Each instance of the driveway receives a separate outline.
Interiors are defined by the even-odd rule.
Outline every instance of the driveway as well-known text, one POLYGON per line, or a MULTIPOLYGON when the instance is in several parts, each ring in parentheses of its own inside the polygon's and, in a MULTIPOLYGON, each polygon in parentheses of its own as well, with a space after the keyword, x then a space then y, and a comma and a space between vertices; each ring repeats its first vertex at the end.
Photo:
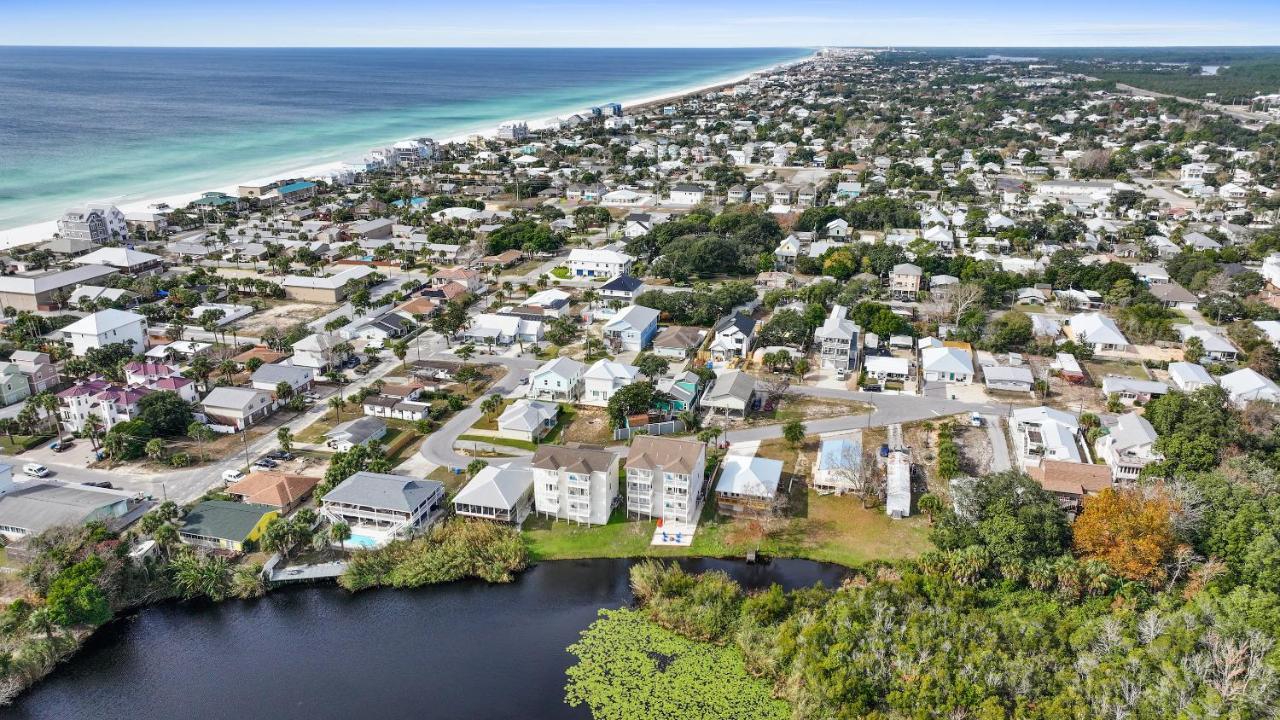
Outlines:
POLYGON ((990 469, 991 473, 1006 471, 1011 469, 1011 463, 1007 435, 1003 432, 1002 418, 993 414, 989 414, 982 416, 993 452, 990 469))

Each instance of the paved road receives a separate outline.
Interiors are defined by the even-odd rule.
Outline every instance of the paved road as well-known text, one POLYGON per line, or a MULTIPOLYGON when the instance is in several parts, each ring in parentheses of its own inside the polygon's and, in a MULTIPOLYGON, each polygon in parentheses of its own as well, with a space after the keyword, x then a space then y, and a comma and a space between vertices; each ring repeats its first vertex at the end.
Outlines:
MULTIPOLYGON (((464 467, 472 460, 454 451, 454 442, 481 417, 481 413, 478 402, 456 413, 444 425, 428 436, 419 449, 420 457, 433 466, 464 467)), ((490 389, 489 393, 507 394, 519 386, 532 370, 542 364, 534 357, 513 357, 496 356, 484 358, 486 363, 501 365, 507 369, 507 375, 490 389)), ((444 356, 450 359, 457 359, 452 356, 444 356)))
MULTIPOLYGON (((210 489, 222 485, 222 472, 232 469, 244 470, 246 463, 246 454, 250 461, 279 446, 274 431, 248 443, 247 450, 243 442, 237 443, 234 452, 221 460, 200 467, 153 474, 128 474, 122 470, 98 470, 80 466, 63 464, 51 459, 41 458, 41 462, 53 471, 55 477, 66 482, 86 482, 109 481, 118 488, 151 496, 160 499, 166 498, 184 503, 198 498, 210 489)), ((342 394, 348 395, 384 376, 400 364, 388 353, 381 363, 363 377, 343 387, 342 394)), ((318 403, 285 424, 295 435, 322 417, 328 411, 324 403, 318 403)))

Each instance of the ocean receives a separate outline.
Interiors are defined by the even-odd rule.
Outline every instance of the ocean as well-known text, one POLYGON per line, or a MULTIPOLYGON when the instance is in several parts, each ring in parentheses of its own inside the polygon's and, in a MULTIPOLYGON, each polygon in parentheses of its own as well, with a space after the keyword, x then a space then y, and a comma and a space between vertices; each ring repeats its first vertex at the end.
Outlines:
POLYGON ((149 199, 208 190, 293 169, 360 157, 372 147, 415 136, 445 137, 489 129, 505 120, 542 118, 608 102, 648 97, 713 82, 810 54, 803 49, 427 49, 207 49, 0 47, 0 231, 53 219, 76 203, 101 200, 123 205, 149 199))

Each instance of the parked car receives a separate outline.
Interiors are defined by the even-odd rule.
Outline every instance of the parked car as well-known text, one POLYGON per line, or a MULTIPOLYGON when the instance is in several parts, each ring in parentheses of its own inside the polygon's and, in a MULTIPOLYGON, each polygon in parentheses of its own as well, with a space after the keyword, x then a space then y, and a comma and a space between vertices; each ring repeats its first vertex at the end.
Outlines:
POLYGON ((969 421, 972 427, 982 427, 984 423, 983 417, 977 412, 971 412, 969 421))
POLYGON ((252 467, 263 469, 274 469, 279 464, 269 458, 264 457, 259 459, 252 464, 252 467))
POLYGON ((280 449, 276 449, 267 454, 267 458, 278 461, 287 461, 295 459, 295 455, 289 452, 280 449))
POLYGON ((49 475, 50 471, 44 466, 37 463, 28 463, 23 466, 22 470, 25 475, 38 478, 43 478, 49 475))
POLYGON ((72 447, 72 442, 68 441, 60 441, 62 442, 55 441, 49 447, 55 452, 62 452, 72 447))
POLYGON ((224 471, 221 475, 222 480, 228 484, 237 482, 245 477, 243 473, 235 469, 233 469, 224 471))
POLYGON ((83 484, 88 486, 109 489, 114 489, 114 485, 110 482, 104 481, 100 481, 98 482, 88 482, 83 484))

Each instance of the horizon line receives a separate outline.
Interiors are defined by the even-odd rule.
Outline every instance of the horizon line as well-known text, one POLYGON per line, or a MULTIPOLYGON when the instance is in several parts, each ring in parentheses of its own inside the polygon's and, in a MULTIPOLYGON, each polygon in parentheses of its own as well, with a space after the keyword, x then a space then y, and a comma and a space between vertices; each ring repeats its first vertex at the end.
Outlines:
POLYGON ((376 50, 433 49, 576 50, 672 50, 767 49, 790 50, 815 49, 890 49, 935 50, 962 49, 1028 50, 1042 49, 1051 50, 1159 49, 1166 48, 1193 49, 1280 49, 1280 45, 1248 44, 1207 45, 1187 44, 1031 45, 956 44, 950 45, 922 45, 887 43, 879 44, 825 45, 569 45, 561 46, 519 45, 248 45, 156 45, 147 44, 127 45, 91 44, 14 44, 0 43, 0 48, 35 49, 173 49, 279 50, 302 49, 355 49, 376 50))

